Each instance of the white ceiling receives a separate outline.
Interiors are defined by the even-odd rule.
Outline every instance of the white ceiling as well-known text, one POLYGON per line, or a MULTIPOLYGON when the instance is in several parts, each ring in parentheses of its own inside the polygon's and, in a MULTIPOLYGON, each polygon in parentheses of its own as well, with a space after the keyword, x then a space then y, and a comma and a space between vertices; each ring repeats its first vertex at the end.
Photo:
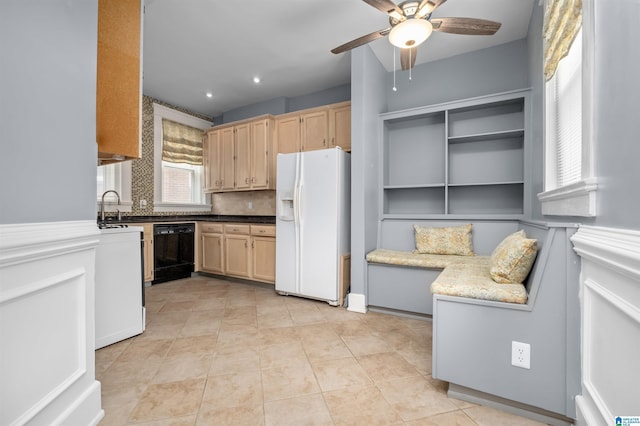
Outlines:
MULTIPOLYGON (((389 26, 388 16, 360 0, 255 0, 247 3, 236 0, 145 0, 143 55, 144 94, 212 117, 235 108, 278 97, 292 97, 311 93, 350 82, 350 53, 332 54, 331 49, 355 38, 389 26), (254 75, 261 78, 261 84, 253 84, 254 75), (213 98, 206 98, 206 92, 213 92, 213 98)), ((474 36, 434 33, 419 49, 416 64, 423 63, 501 44, 526 37, 534 0, 449 0, 434 12, 433 17, 468 17, 494 20, 503 24, 494 36, 474 36)), ((387 71, 393 70, 393 48, 386 37, 369 44, 387 71)))

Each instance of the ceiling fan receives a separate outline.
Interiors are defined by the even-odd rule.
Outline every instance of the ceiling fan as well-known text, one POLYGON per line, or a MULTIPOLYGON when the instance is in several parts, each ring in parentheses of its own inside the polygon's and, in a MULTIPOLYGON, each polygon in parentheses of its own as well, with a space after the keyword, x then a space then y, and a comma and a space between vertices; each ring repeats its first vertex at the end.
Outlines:
POLYGON ((487 20, 471 18, 431 18, 432 13, 447 0, 423 0, 419 1, 411 0, 405 1, 397 5, 390 0, 363 0, 364 2, 389 15, 389 20, 391 27, 376 31, 348 42, 331 50, 335 54, 342 53, 388 35, 390 43, 401 49, 400 59, 402 70, 412 69, 416 61, 417 47, 429 37, 434 30, 447 33, 469 35, 494 35, 500 27, 501 23, 487 20))

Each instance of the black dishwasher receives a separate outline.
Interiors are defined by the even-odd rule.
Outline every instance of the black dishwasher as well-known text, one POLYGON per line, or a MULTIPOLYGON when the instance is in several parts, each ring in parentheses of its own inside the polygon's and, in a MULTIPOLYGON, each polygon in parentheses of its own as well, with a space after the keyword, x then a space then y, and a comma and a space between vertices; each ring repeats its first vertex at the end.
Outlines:
POLYGON ((181 223, 177 224, 154 224, 154 279, 151 284, 156 284, 172 280, 189 277, 194 270, 194 244, 195 224, 191 223, 181 223))

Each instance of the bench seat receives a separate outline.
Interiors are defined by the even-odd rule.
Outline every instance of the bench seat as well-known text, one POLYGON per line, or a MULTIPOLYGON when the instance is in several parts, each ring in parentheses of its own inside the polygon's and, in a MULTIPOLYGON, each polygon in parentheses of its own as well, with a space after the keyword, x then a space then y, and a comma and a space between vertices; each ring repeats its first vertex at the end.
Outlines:
POLYGON ((490 275, 490 257, 483 257, 473 261, 452 264, 446 267, 431 284, 431 293, 445 295, 463 297, 501 302, 524 304, 527 302, 527 292, 525 286, 519 283, 510 283, 504 284, 495 282, 490 275))
POLYGON ((403 266, 409 266, 434 269, 443 269, 450 265, 463 261, 468 262, 482 261, 487 256, 470 256, 448 255, 426 254, 415 253, 411 251, 406 251, 382 249, 377 249, 370 252, 366 255, 366 260, 371 263, 376 263, 403 266))

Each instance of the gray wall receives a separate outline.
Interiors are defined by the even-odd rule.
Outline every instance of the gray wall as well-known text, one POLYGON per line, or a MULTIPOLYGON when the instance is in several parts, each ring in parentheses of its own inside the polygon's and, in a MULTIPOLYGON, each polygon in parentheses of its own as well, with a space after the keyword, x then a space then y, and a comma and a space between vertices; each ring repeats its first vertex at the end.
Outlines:
POLYGON ((393 83, 393 73, 389 72, 385 84, 388 100, 388 110, 393 111, 490 94, 528 87, 527 50, 526 40, 523 39, 493 47, 436 61, 417 65, 412 72, 412 80, 408 80, 408 72, 396 71, 396 92, 392 91, 393 83))
POLYGON ((277 115, 309 108, 350 100, 351 96, 351 84, 345 84, 314 93, 289 98, 285 97, 281 97, 237 108, 223 113, 222 116, 213 118, 215 125, 227 123, 266 114, 277 115))
POLYGON ((636 0, 623 0, 617 1, 595 0, 595 32, 596 36, 595 57, 595 91, 594 95, 595 113, 595 153, 596 173, 598 181, 597 202, 597 216, 593 224, 600 226, 633 229, 640 229, 640 185, 640 108, 637 103, 640 98, 640 49, 637 44, 640 39, 640 2, 636 0))
POLYGON ((2 62, 0 81, 0 121, 2 154, 0 158, 0 224, 51 222, 74 220, 95 220, 96 178, 97 152, 95 130, 96 91, 97 17, 97 0, 41 0, 37 1, 3 0, 0 5, 0 55, 2 62))
POLYGON ((366 294, 366 267, 365 254, 376 247, 377 239, 379 155, 378 146, 378 115, 386 110, 385 82, 386 71, 368 46, 351 51, 352 83, 351 87, 352 115, 352 150, 351 163, 352 171, 351 182, 352 186, 351 211, 352 216, 351 231, 351 293, 366 294))
POLYGON ((533 9, 527 40, 529 85, 531 89, 530 103, 531 107, 529 141, 531 149, 531 192, 530 196, 531 210, 531 218, 538 220, 544 220, 541 210, 541 205, 536 195, 544 190, 544 128, 543 124, 544 116, 544 102, 543 93, 544 87, 543 64, 543 49, 542 30, 544 15, 542 6, 535 4, 533 9))

